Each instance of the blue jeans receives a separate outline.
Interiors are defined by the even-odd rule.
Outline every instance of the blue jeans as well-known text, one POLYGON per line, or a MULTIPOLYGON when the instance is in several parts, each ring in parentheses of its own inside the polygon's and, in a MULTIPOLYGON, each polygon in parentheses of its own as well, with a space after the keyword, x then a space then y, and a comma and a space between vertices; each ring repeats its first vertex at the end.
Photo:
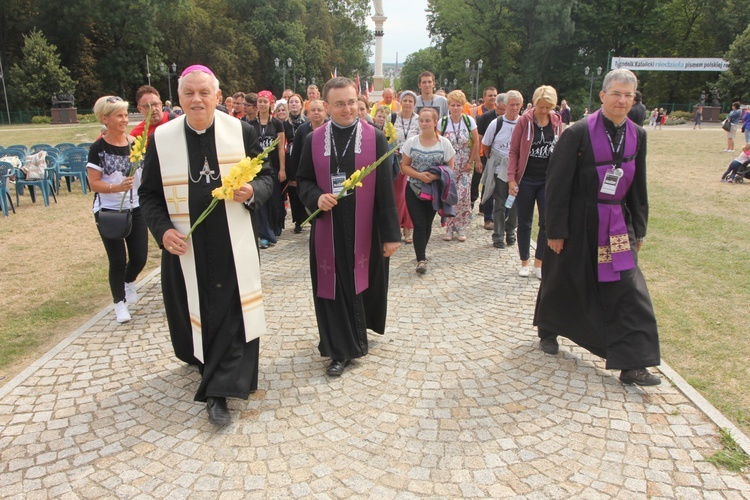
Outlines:
POLYGON ((536 260, 543 261, 545 249, 547 246, 547 240, 545 230, 545 204, 544 200, 545 194, 545 179, 536 179, 524 178, 519 185, 519 191, 515 200, 518 210, 518 227, 517 231, 519 254, 521 261, 529 261, 531 232, 533 220, 535 201, 539 212, 539 230, 537 240, 537 245, 535 255, 536 260))

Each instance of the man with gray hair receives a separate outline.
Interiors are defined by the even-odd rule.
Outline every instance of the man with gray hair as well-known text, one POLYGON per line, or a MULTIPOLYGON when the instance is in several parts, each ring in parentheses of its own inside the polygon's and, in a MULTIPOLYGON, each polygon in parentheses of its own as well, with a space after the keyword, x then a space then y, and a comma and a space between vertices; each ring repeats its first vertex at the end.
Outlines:
POLYGON ((233 197, 219 203, 200 225, 187 237, 192 224, 213 200, 212 191, 222 185, 222 176, 226 176, 233 165, 248 156, 257 156, 261 151, 256 130, 248 124, 220 112, 216 113, 218 82, 211 70, 204 66, 196 65, 187 68, 178 80, 178 94, 184 115, 162 126, 155 132, 147 150, 141 187, 139 191, 142 211, 151 232, 162 250, 162 292, 171 337, 176 356, 187 363, 199 365, 201 381, 194 399, 207 403, 208 420, 215 425, 226 425, 231 421, 226 397, 245 398, 257 389, 259 344, 259 336, 265 332, 265 321, 260 283, 259 256, 250 213, 271 196, 273 170, 267 160, 255 179, 234 190, 233 197))
POLYGON ((563 336, 606 360, 606 369, 621 370, 621 383, 648 386, 660 384, 661 379, 646 369, 660 363, 659 339, 654 312, 644 278, 637 264, 638 253, 646 235, 648 208, 646 173, 646 131, 627 118, 636 97, 637 79, 631 71, 617 68, 606 75, 599 96, 602 103, 601 109, 570 126, 560 137, 550 158, 546 182, 546 229, 549 249, 543 263, 543 276, 538 295, 534 323, 538 328, 541 349, 548 354, 557 354, 559 347, 557 336, 563 336))
POLYGON ((484 189, 480 203, 486 203, 491 197, 493 201, 493 229, 492 238, 494 247, 502 249, 515 243, 516 239, 517 215, 517 209, 514 204, 509 208, 504 207, 508 196, 508 177, 507 173, 510 147, 510 140, 523 104, 523 98, 520 92, 511 90, 506 93, 504 98, 505 112, 490 123, 482 139, 485 155, 488 159, 482 175, 482 182, 484 189))

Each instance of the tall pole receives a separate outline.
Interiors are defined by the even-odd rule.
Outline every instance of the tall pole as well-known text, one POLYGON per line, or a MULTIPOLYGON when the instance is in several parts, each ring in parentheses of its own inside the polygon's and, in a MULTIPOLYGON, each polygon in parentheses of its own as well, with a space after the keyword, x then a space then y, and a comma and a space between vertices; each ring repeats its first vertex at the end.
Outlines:
POLYGON ((6 86, 5 87, 4 73, 1 58, 0 59, 0 80, 2 80, 3 88, 4 95, 8 122, 9 126, 11 124, 9 106, 8 102, 6 86))

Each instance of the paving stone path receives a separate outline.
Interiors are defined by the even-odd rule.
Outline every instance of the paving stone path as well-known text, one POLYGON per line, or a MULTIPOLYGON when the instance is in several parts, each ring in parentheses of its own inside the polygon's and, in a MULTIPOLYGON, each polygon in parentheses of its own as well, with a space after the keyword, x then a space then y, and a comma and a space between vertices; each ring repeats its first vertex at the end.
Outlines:
POLYGON ((416 276, 413 248, 405 245, 392 259, 388 329, 385 336, 370 335, 370 355, 356 361, 339 380, 324 376, 326 361, 317 354, 317 331, 312 307, 307 252, 308 229, 298 236, 286 231, 276 247, 262 252, 263 284, 270 335, 261 340, 259 390, 247 401, 229 400, 234 423, 219 430, 207 422, 204 405, 192 401, 199 373, 172 357, 157 272, 140 284, 141 301, 132 308, 133 322, 118 326, 111 310, 104 311, 0 390, 0 498, 380 498, 750 498, 749 476, 719 469, 705 460, 720 448, 718 427, 668 380, 657 388, 623 387, 601 360, 563 340, 559 356, 548 356, 539 351, 531 317, 539 281, 517 276, 517 249, 497 250, 490 246, 489 231, 472 226, 467 243, 444 242, 437 224, 428 250, 429 270, 425 276, 416 276))

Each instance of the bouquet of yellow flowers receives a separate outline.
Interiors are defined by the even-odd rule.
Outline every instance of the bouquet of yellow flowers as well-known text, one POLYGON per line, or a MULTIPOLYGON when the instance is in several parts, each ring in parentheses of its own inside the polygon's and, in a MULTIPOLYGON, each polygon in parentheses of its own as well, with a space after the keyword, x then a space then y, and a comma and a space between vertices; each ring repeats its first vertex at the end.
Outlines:
MULTIPOLYGON (((336 197, 336 201, 342 198, 357 187, 361 187, 363 179, 373 171, 386 159, 398 149, 394 147, 369 166, 356 170, 345 180, 341 183, 343 188, 336 197)), ((323 211, 318 209, 310 215, 301 225, 303 225, 309 222, 323 211)))
POLYGON ((386 137, 388 143, 393 145, 396 141, 397 137, 397 132, 393 124, 390 120, 387 120, 384 126, 383 132, 386 137))
MULTIPOLYGON (((145 122, 144 128, 141 135, 135 139, 132 146, 129 159, 131 167, 127 177, 132 177, 137 169, 140 165, 145 154, 147 145, 149 128, 153 110, 152 109, 151 104, 149 104, 149 110, 145 122)), ((120 207, 121 212, 128 191, 126 191, 122 197, 120 207)))
POLYGON ((213 198, 209 205, 198 218, 189 231, 184 240, 185 242, 199 224, 212 212, 220 200, 232 200, 235 190, 239 190, 243 185, 250 182, 255 178, 262 168, 263 162, 272 151, 276 149, 279 139, 277 138, 255 158, 246 157, 239 162, 233 165, 227 175, 222 177, 222 185, 212 191, 213 198))

